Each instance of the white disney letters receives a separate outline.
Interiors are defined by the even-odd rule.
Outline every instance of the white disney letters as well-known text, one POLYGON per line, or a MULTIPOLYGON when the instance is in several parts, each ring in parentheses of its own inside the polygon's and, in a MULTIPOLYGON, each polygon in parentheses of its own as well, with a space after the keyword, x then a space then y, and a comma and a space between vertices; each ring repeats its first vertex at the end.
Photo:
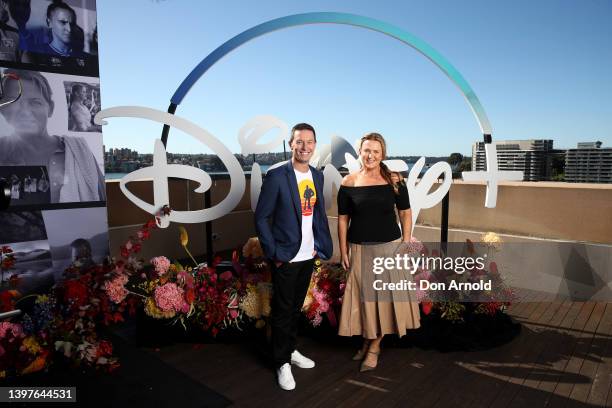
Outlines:
MULTIPOLYGON (((146 107, 126 106, 101 110, 95 117, 95 124, 107 124, 103 119, 111 117, 127 117, 147 119, 174 127, 192 136, 213 150, 225 166, 230 176, 230 190, 226 198, 218 204, 208 209, 193 211, 173 211, 159 220, 159 226, 165 228, 170 222, 187 223, 200 223, 220 218, 234 209, 242 197, 246 186, 245 175, 238 161, 223 143, 207 131, 182 117, 146 107)), ((148 213, 155 214, 165 205, 169 204, 168 178, 172 177, 195 181, 200 185, 193 191, 203 193, 212 187, 212 180, 206 172, 195 167, 167 163, 166 152, 161 140, 156 140, 153 166, 137 170, 120 179, 120 188, 129 200, 148 213), (136 196, 127 189, 126 184, 139 178, 152 178, 154 185, 154 203, 148 203, 136 196)), ((418 182, 419 177, 425 163, 425 158, 421 157, 410 170, 407 181, 412 210, 413 229, 420 210, 433 207, 445 196, 451 187, 452 172, 448 162, 439 162, 430 167, 418 182), (443 174, 445 179, 434 192, 429 194, 431 188, 443 174)), ((343 178, 337 168, 341 162, 351 173, 360 170, 359 161, 353 154, 353 150, 348 142, 334 135, 331 146, 320 146, 311 164, 322 167, 325 180, 323 195, 328 209, 332 206, 333 188, 338 189, 343 178)), ((270 115, 262 115, 249 120, 239 131, 238 140, 243 154, 256 154, 269 152, 279 146, 288 135, 288 127, 282 120, 270 115), (279 129, 278 133, 272 141, 264 144, 256 144, 260 138, 272 129, 279 129)), ((487 182, 485 207, 495 208, 498 182, 504 180, 522 180, 522 172, 512 171, 498 171, 495 145, 485 144, 488 171, 463 172, 464 180, 483 180, 487 182)), ((253 163, 250 186, 251 208, 255 210, 262 184, 262 172, 258 163, 253 163)), ((407 171, 408 165, 400 160, 386 160, 385 164, 393 171, 407 171)), ((280 166, 283 162, 272 165, 270 169, 280 166)))

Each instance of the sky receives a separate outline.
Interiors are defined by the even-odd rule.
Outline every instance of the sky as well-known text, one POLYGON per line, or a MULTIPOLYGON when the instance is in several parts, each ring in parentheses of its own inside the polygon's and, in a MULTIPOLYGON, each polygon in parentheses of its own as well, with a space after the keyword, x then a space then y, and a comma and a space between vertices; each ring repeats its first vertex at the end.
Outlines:
MULTIPOLYGON (((477 95, 493 127, 493 140, 520 139, 554 139, 554 148, 573 148, 578 142, 599 140, 612 148, 612 2, 607 0, 501 1, 480 0, 452 1, 269 1, 103 0, 97 1, 102 109, 132 104, 166 111, 176 88, 203 58, 230 38, 258 24, 291 14, 322 11, 353 13, 381 20, 419 37, 446 58, 460 72, 477 95)), ((317 129, 318 145, 328 143, 334 134, 352 142, 371 130, 385 135, 390 155, 446 156, 455 151, 470 156, 472 143, 483 139, 478 123, 458 87, 434 64, 410 46, 378 32, 346 25, 316 24, 284 29, 256 38, 228 54, 198 80, 175 112, 220 138, 231 151, 239 153, 238 132, 253 116, 274 115, 290 127, 297 122, 309 122, 317 129)), ((155 138, 160 138, 161 125, 141 119, 111 118, 104 128, 105 147, 127 147, 143 153, 152 153, 155 138)), ((215 153, 185 133, 171 130, 167 151, 175 153, 215 153)), ((276 136, 272 132, 260 144, 276 136)))

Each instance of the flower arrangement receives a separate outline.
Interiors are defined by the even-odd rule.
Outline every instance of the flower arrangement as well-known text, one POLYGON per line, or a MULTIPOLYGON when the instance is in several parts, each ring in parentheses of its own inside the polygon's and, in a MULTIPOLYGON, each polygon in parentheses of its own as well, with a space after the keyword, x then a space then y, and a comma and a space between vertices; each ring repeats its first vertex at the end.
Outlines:
POLYGON ((0 322, 0 379, 27 374, 42 370, 48 365, 49 359, 49 351, 44 337, 40 337, 32 333, 28 333, 20 323, 5 322, 0 322))
MULTIPOLYGON (((100 264, 84 265, 74 264, 64 271, 64 279, 53 286, 48 294, 42 295, 33 294, 23 297, 15 290, 0 291, 0 312, 13 310, 28 299, 34 299, 32 306, 20 316, 12 317, 0 323, 0 377, 12 377, 45 369, 58 357, 66 358, 73 366, 84 366, 111 371, 119 366, 118 360, 113 356, 113 347, 111 342, 100 337, 100 327, 123 321, 126 314, 135 314, 138 300, 130 296, 124 285, 131 274, 139 270, 142 265, 131 256, 140 250, 143 241, 149 238, 151 229, 156 228, 155 219, 144 225, 126 244, 121 246, 121 255, 128 259, 117 261, 113 259, 100 264)), ((0 251, 2 272, 11 269, 15 261, 10 248, 5 246, 0 251)), ((15 286, 20 277, 13 275, 8 284, 15 286)))
MULTIPOLYGON (((188 250, 189 238, 186 229, 180 228, 179 240, 194 265, 184 266, 163 256, 153 257, 147 262, 137 257, 144 243, 157 227, 157 218, 170 212, 165 206, 156 218, 146 223, 120 247, 121 259, 110 259, 101 264, 73 265, 65 271, 63 280, 57 283, 48 294, 22 297, 16 290, 0 291, 0 312, 12 310, 27 298, 34 298, 33 306, 25 314, 0 323, 0 378, 21 375, 45 369, 59 356, 66 358, 74 365, 100 368, 111 372, 120 365, 113 355, 113 344, 99 335, 101 327, 119 322, 141 310, 150 318, 199 330, 214 335, 231 327, 241 329, 251 324, 258 328, 266 327, 271 310, 272 285, 270 268, 257 238, 250 238, 242 249, 242 260, 237 250, 232 253, 231 270, 222 269, 220 257, 215 258, 211 265, 198 263, 188 250)), ((325 264, 317 260, 302 310, 312 327, 319 327, 325 317, 335 329, 348 274, 339 264, 325 264)), ((491 262, 487 271, 474 269, 461 278, 469 281, 485 274, 495 281, 496 292, 482 302, 467 304, 461 292, 451 301, 438 299, 431 293, 418 293, 425 315, 434 314, 446 320, 460 321, 469 313, 492 315, 505 310, 509 302, 495 299, 506 299, 513 294, 505 285, 495 263, 491 262)), ((3 274, 12 268, 15 261, 10 247, 0 248, 0 265, 3 274)), ((498 250, 502 240, 492 232, 481 237, 489 249, 498 250)), ((405 249, 409 252, 420 253, 428 250, 414 238, 405 249)), ((422 269, 416 275, 416 279, 446 279, 422 269)), ((468 239, 466 246, 468 253, 474 254, 474 245, 468 239)), ((16 284, 18 277, 12 276, 8 284, 16 284)))
POLYGON ((302 309, 308 319, 313 327, 319 326, 323 319, 324 313, 327 317, 329 322, 332 327, 337 327, 337 317, 346 285, 346 273, 342 267, 338 264, 323 264, 318 258, 315 262, 315 268, 302 309))
MULTIPOLYGON (((491 289, 479 291, 476 297, 470 290, 455 290, 442 293, 437 291, 418 291, 418 298, 425 316, 435 312, 440 318, 455 322, 464 321, 467 314, 484 314, 492 316, 499 312, 504 312, 516 296, 510 287, 506 285, 502 276, 499 272, 495 262, 489 262, 488 268, 475 266, 467 269, 464 273, 458 274, 452 271, 432 273, 431 271, 420 269, 415 276, 417 283, 421 280, 426 280, 430 282, 444 283, 447 288, 451 280, 459 283, 476 282, 482 279, 491 281, 491 289)), ((501 238, 493 232, 489 232, 481 237, 481 241, 488 250, 500 251, 502 242, 501 238)), ((465 252, 470 256, 476 255, 476 250, 473 242, 467 238, 465 245, 465 252)), ((438 255, 437 251, 432 251, 433 257, 438 255)), ((423 248, 424 252, 428 253, 427 248, 423 248)))

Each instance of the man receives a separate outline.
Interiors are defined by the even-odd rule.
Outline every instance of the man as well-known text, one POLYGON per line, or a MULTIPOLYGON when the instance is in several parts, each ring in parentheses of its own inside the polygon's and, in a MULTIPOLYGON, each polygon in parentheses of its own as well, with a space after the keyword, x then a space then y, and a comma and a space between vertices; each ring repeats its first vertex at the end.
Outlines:
POLYGON ((291 370, 291 363, 301 368, 312 368, 315 364, 312 360, 304 356, 296 350, 297 328, 302 306, 308 289, 314 265, 314 257, 330 259, 333 249, 322 192, 324 183, 322 173, 308 165, 316 146, 316 135, 313 126, 302 122, 293 127, 289 143, 292 153, 292 158, 286 165, 270 170, 266 175, 261 191, 255 213, 256 229, 266 257, 270 259, 272 267, 273 292, 271 321, 272 331, 272 353, 277 372, 279 385, 282 389, 291 390, 295 388, 295 382, 291 370))
MULTIPOLYGON (((104 178, 95 158, 83 138, 49 135, 47 128, 47 123, 54 110, 52 91, 47 79, 36 71, 9 70, 19 77, 22 85, 22 96, 13 103, 4 106, 0 112, 10 128, 0 128, 0 165, 37 166, 46 168, 49 180, 51 203, 95 201, 105 201, 105 187, 104 178)), ((5 94, 3 99, 12 100, 19 94, 17 81, 8 79, 4 75, 3 84, 5 94)))
POLYGON ((76 20, 76 13, 72 8, 62 1, 57 1, 50 4, 47 9, 47 17, 46 21, 51 33, 51 41, 39 50, 39 52, 66 57, 81 55, 83 47, 79 43, 79 36, 82 43, 82 30, 77 29, 76 20))
POLYGON ((17 29, 8 25, 9 17, 9 10, 6 0, 0 0, 0 61, 8 61, 15 62, 20 60, 19 39, 19 34, 17 29))
POLYGON ((92 114, 90 110, 86 107, 84 103, 87 98, 87 87, 83 84, 77 83, 72 86, 69 108, 69 130, 82 132, 91 130, 92 126, 91 127, 92 114))
POLYGON ((82 28, 78 26, 76 12, 67 4, 60 0, 52 2, 47 8, 47 16, 46 21, 50 37, 46 42, 42 43, 38 40, 31 38, 24 42, 31 43, 23 54, 22 58, 22 62, 59 67, 70 67, 81 70, 87 67, 88 54, 83 52, 84 46, 84 33, 82 28))

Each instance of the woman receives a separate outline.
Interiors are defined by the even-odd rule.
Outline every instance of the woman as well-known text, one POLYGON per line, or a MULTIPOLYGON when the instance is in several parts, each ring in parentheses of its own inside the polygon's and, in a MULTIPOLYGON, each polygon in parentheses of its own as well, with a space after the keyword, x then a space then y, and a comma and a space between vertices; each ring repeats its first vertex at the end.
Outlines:
POLYGON ((338 235, 343 267, 349 271, 342 307, 339 329, 339 335, 346 336, 361 335, 364 339, 363 346, 352 359, 362 361, 360 372, 372 370, 377 366, 380 350, 380 344, 384 335, 393 333, 403 336, 407 329, 420 327, 418 302, 411 302, 409 296, 403 301, 391 301, 372 300, 369 296, 363 299, 362 273, 364 278, 370 277, 371 271, 361 271, 361 261, 364 248, 369 252, 382 248, 390 248, 385 243, 396 241, 409 242, 411 237, 411 212, 407 188, 399 174, 392 173, 383 162, 386 156, 386 142, 379 133, 369 133, 361 138, 359 150, 361 170, 343 178, 337 197, 338 205, 338 235), (398 210, 401 223, 401 231, 397 224, 395 208, 398 210))

